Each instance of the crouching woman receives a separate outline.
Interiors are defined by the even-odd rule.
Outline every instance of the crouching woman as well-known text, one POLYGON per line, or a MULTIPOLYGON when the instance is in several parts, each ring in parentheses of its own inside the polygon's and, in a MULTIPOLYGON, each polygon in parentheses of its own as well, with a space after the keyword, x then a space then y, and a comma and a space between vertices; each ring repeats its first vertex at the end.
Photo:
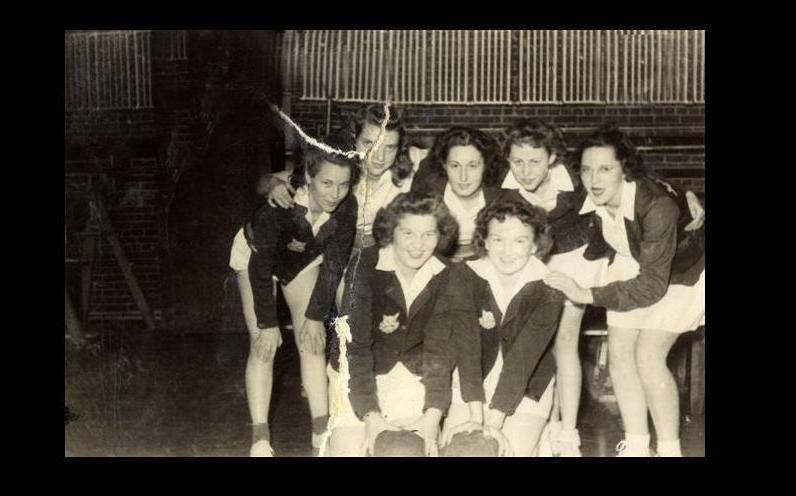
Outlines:
POLYGON ((447 317, 435 333, 451 333, 448 343, 438 337, 429 341, 426 359, 428 370, 436 372, 430 379, 436 390, 445 378, 445 367, 433 365, 447 361, 453 368, 451 403, 443 431, 442 446, 458 433, 479 430, 498 441, 499 453, 504 456, 535 456, 540 436, 551 410, 554 386, 555 364, 551 349, 564 301, 563 294, 545 285, 542 280, 549 271, 543 261, 552 244, 545 212, 519 198, 506 196, 490 204, 477 215, 474 239, 475 247, 480 258, 454 265, 444 296, 447 317))
POLYGON ((426 454, 435 454, 442 410, 433 401, 427 400, 423 377, 423 344, 434 306, 448 273, 448 261, 436 253, 446 251, 456 239, 456 223, 440 197, 419 193, 402 193, 377 213, 373 229, 376 245, 363 249, 359 257, 353 257, 347 270, 345 291, 338 329, 338 346, 333 347, 329 371, 332 433, 328 453, 332 456, 364 456, 372 452, 378 435, 385 430, 415 430, 424 438, 426 454), (341 327, 350 328, 350 343, 342 336, 341 327))

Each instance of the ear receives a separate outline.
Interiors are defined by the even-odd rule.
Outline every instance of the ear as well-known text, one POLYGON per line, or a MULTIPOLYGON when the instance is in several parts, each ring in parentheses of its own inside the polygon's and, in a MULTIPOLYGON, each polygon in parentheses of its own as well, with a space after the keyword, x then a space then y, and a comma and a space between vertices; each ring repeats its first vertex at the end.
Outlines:
POLYGON ((311 181, 312 179, 307 170, 304 171, 305 179, 305 184, 309 186, 311 183, 311 181))
POLYGON ((549 157, 548 166, 549 166, 553 165, 556 161, 558 157, 557 157, 556 153, 551 153, 549 157))

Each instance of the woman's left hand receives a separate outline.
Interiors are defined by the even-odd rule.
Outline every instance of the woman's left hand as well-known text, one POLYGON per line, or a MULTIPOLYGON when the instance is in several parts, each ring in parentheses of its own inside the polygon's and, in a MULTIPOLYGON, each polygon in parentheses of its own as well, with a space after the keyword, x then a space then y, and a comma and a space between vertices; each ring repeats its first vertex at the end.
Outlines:
POLYGON ((513 450, 509 441, 504 434, 501 429, 491 425, 486 424, 483 428, 483 433, 485 436, 496 440, 498 444, 498 456, 505 457, 509 457, 513 456, 513 450))
POLYGON ((699 229, 705 223, 705 211, 699 200, 693 192, 687 190, 686 196, 688 207, 693 219, 685 228, 685 231, 691 231, 699 229))
POLYGON ((415 431, 424 439, 426 456, 433 457, 438 456, 438 442, 440 423, 442 412, 433 408, 429 408, 416 422, 405 427, 408 430, 415 431))
POLYGON ((300 349, 307 351, 314 355, 322 355, 325 351, 325 344, 326 332, 323 322, 309 319, 306 319, 299 334, 300 344, 300 349))
POLYGON ((593 303, 593 297, 591 290, 582 288, 570 277, 562 273, 553 271, 547 274, 544 279, 544 283, 551 287, 560 291, 571 301, 578 304, 589 304, 593 303))

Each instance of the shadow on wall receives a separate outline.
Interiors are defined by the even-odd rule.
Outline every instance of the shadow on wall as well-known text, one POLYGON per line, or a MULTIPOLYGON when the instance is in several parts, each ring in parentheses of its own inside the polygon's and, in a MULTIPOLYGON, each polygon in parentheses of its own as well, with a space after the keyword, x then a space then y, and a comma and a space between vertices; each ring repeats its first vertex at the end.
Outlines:
MULTIPOLYGON (((204 40, 209 60, 205 70, 205 81, 201 102, 201 146, 180 177, 169 213, 169 247, 172 264, 172 293, 176 327, 203 332, 214 332, 221 324, 223 317, 225 279, 229 276, 229 251, 236 232, 263 200, 256 192, 257 183, 263 174, 284 169, 284 133, 269 111, 268 90, 275 83, 262 79, 268 75, 260 69, 264 64, 253 63, 268 47, 256 44, 261 39, 246 33, 213 32, 212 37, 204 40)), ((269 77, 279 77, 274 71, 269 77)))

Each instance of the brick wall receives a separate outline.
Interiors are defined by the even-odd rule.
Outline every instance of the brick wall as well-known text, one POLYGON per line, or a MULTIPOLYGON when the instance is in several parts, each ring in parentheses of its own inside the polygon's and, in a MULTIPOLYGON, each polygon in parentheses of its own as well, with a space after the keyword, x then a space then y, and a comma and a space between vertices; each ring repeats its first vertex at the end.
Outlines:
MULTIPOLYGON (((520 117, 534 117, 550 121, 563 129, 569 146, 574 146, 593 128, 607 122, 613 122, 627 130, 638 146, 652 148, 641 152, 645 159, 655 170, 699 194, 704 196, 704 130, 705 122, 704 105, 671 105, 649 106, 600 105, 404 105, 410 133, 426 136, 433 135, 453 125, 472 125, 494 134, 520 117)), ((327 106, 326 102, 294 99, 291 103, 291 116, 297 123, 317 136, 325 133, 327 106)), ((331 130, 338 128, 346 114, 352 112, 359 103, 331 103, 331 130)))

